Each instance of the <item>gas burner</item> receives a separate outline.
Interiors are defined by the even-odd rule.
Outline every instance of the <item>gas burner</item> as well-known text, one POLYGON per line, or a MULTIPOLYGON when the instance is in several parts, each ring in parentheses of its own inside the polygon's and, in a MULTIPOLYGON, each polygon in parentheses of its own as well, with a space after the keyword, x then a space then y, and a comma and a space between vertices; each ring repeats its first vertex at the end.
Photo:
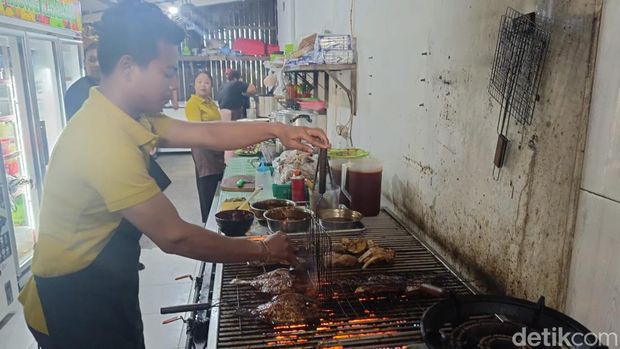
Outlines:
POLYGON ((450 342, 453 348, 467 349, 490 348, 488 349, 501 348, 511 348, 515 347, 512 343, 512 336, 527 326, 509 321, 503 322, 496 318, 482 319, 470 320, 463 323, 455 328, 450 335, 450 342), (510 344, 506 347, 504 344, 510 344))
POLYGON ((514 348, 527 349, 533 349, 529 346, 522 346, 518 347, 514 345, 513 341, 513 337, 508 335, 492 335, 484 338, 480 341, 479 346, 480 349, 510 349, 514 348))
MULTIPOLYGON (((579 334, 586 335, 592 332, 575 320, 566 315, 545 306, 543 297, 536 303, 520 299, 502 296, 480 295, 462 295, 458 296, 451 294, 448 298, 428 308, 423 315, 420 326, 424 340, 428 347, 432 349, 440 349, 453 348, 457 349, 482 348, 498 349, 515 348, 512 339, 513 334, 521 332, 530 333, 535 332, 539 334, 546 332, 561 331, 565 334, 579 334), (445 331, 452 326, 452 331, 445 331)), ((579 349, 602 349, 608 347, 599 344, 595 345, 582 345, 574 348, 579 349)), ((542 344, 539 348, 545 348, 542 344)))

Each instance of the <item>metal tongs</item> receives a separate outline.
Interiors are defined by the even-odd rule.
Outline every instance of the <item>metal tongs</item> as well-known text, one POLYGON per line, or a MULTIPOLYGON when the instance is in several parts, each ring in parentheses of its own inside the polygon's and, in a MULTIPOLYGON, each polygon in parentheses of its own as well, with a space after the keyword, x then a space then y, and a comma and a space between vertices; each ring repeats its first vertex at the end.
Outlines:
POLYGON ((314 192, 316 187, 317 181, 319 186, 318 190, 319 194, 319 198, 316 202, 316 207, 314 208, 316 212, 321 208, 321 204, 323 200, 324 195, 327 189, 327 176, 329 176, 331 185, 334 185, 333 177, 327 154, 327 149, 320 148, 319 152, 317 166, 315 172, 315 180, 313 186, 313 190, 314 192))

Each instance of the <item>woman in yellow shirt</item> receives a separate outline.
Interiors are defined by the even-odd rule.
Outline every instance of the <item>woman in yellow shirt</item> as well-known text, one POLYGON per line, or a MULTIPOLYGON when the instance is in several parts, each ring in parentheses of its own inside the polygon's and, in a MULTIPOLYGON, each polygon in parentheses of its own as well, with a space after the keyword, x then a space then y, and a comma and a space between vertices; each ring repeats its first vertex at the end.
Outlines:
MULTIPOLYGON (((206 222, 211 206, 214 195, 217 189, 218 182, 221 181, 225 167, 224 156, 224 151, 216 151, 199 148, 192 148, 192 155, 195 163, 198 189, 203 224, 206 222)), ((195 92, 190 98, 186 104, 185 109, 185 114, 188 120, 193 122, 218 121, 222 120, 220 112, 212 97, 212 78, 208 71, 199 71, 195 76, 194 86, 195 92)))

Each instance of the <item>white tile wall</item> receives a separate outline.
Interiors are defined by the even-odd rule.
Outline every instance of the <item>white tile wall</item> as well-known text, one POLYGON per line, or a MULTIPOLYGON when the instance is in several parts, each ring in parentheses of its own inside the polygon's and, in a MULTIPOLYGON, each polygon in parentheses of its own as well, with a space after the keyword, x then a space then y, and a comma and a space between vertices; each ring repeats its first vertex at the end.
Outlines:
POLYGON ((577 220, 576 233, 571 264, 571 273, 566 312, 594 332, 607 331, 620 331, 620 263, 618 259, 618 252, 620 248, 620 204, 599 197, 583 191, 581 191, 579 213, 577 220))
MULTIPOLYGON (((580 195, 568 288, 566 309, 567 313, 595 332, 616 332, 620 337, 620 263, 618 259, 620 248, 620 70, 618 65, 620 53, 620 1, 605 1, 604 5, 595 74, 587 143, 584 161, 584 175, 580 195)), ((603 343, 615 348, 619 343, 603 343)))
POLYGON ((620 48, 620 1, 606 1, 604 6, 596 65, 589 124, 587 145, 586 149, 582 187, 587 190, 620 202, 620 70, 619 66, 620 48))

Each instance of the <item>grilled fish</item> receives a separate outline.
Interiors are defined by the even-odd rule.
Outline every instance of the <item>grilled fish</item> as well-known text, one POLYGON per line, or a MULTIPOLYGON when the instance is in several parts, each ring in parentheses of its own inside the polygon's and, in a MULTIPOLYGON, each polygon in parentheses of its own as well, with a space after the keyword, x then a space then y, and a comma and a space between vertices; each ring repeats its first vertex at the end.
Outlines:
POLYGON ((260 275, 250 280, 247 280, 236 278, 231 281, 231 285, 248 285, 254 288, 258 291, 266 294, 277 295, 296 292, 303 293, 307 292, 309 284, 308 281, 301 278, 298 274, 292 273, 287 268, 280 268, 260 275))
POLYGON ((262 320, 274 324, 291 324, 314 323, 320 321, 320 309, 317 303, 313 300, 297 293, 287 293, 275 296, 268 302, 260 305, 250 311, 250 314, 257 317, 262 320))
POLYGON ((437 297, 444 296, 444 290, 431 284, 436 280, 431 277, 423 277, 415 279, 410 279, 400 276, 374 275, 368 278, 365 282, 357 286, 354 292, 357 297, 367 297, 388 295, 396 295, 419 296, 423 295, 437 297))

